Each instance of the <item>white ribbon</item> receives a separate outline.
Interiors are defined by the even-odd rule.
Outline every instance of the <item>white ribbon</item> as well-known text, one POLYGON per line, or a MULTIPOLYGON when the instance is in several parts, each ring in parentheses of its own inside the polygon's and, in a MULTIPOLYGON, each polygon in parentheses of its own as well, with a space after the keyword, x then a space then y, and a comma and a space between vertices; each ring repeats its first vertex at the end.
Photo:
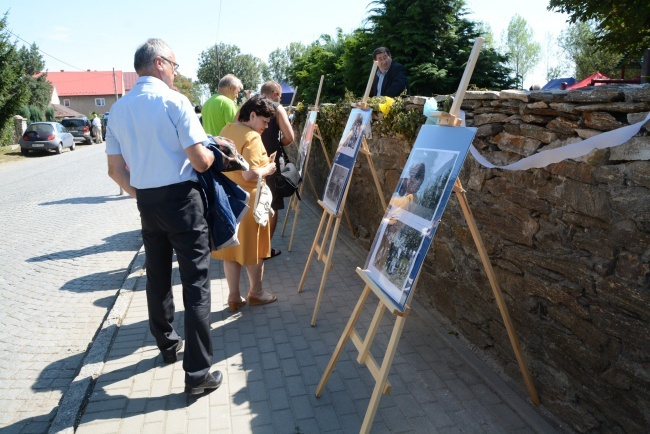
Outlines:
POLYGON ((541 168, 551 164, 560 162, 567 159, 580 157, 586 155, 595 149, 609 148, 618 146, 626 142, 638 133, 643 125, 650 119, 650 112, 644 120, 632 125, 627 126, 603 133, 597 135, 582 141, 570 144, 563 147, 544 151, 522 159, 514 163, 504 166, 496 166, 487 161, 471 144, 470 151, 473 157, 482 165, 488 168, 495 168, 505 170, 525 170, 533 168, 541 168))

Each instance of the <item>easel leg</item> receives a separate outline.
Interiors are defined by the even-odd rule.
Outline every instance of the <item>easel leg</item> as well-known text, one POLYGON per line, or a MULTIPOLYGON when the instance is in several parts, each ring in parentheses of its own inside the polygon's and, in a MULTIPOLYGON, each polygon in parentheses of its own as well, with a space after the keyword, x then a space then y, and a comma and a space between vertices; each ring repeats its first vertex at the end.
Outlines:
POLYGON ((362 365, 365 364, 372 344, 374 340, 385 311, 386 307, 384 303, 380 302, 378 305, 365 338, 363 342, 363 346, 359 350, 359 354, 357 358, 357 362, 362 365))
POLYGON ((527 389, 532 401, 536 406, 540 404, 539 398, 520 346, 519 342, 500 288, 486 250, 481 236, 470 208, 463 187, 457 178, 454 188, 457 197, 477 248, 482 262, 485 269, 504 323, 527 389))
POLYGON ((318 385, 315 393, 316 397, 320 397, 324 388, 325 387, 334 368, 350 336, 371 291, 370 287, 366 285, 355 307, 345 328, 337 345, 318 385))
MULTIPOLYGON (((323 275, 321 281, 315 305, 314 312, 312 317, 311 326, 315 326, 319 308, 327 279, 329 271, 333 267, 331 263, 338 232, 340 225, 340 218, 337 217, 333 232, 326 258, 323 275)), ((324 245, 326 240, 324 238, 323 245, 324 245)), ((330 231, 326 231, 327 234, 330 231)), ((321 250, 321 256, 323 253, 321 250)), ((329 222, 328 225, 329 228, 329 222)))
POLYGON ((399 341, 401 337, 406 318, 406 316, 398 316, 383 360, 380 372, 380 377, 374 388, 366 414, 361 428, 360 433, 369 433, 376 414, 383 389, 387 382, 389 372, 393 362, 399 341))
POLYGON ((300 209, 300 202, 296 199, 295 207, 295 211, 293 220, 291 234, 289 243, 288 247, 288 251, 291 252, 292 246, 293 241, 297 224, 297 219, 301 212, 300 209))
POLYGON ((305 267, 300 283, 298 287, 298 293, 302 293, 302 288, 306 279, 307 274, 319 239, 320 233, 323 227, 325 220, 327 216, 327 212, 323 212, 323 216, 322 217, 313 243, 309 254, 307 260, 305 267))
POLYGON ((287 223, 289 216, 290 213, 293 207, 295 194, 291 196, 289 206, 288 204, 287 210, 285 214, 285 218, 283 224, 281 235, 282 237, 284 236, 287 223))

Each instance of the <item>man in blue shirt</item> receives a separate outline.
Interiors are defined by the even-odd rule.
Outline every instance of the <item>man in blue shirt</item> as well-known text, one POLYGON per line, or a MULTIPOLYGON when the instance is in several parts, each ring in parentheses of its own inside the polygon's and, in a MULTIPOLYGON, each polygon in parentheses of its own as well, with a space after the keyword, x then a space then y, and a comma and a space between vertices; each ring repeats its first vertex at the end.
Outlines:
POLYGON ((209 373, 212 363, 212 348, 209 317, 211 309, 209 269, 210 255, 209 235, 196 171, 204 173, 212 164, 215 156, 201 144, 207 137, 188 99, 172 88, 178 67, 174 53, 166 43, 159 39, 150 39, 135 52, 134 67, 139 76, 134 87, 111 107, 111 121, 107 128, 106 143, 109 176, 131 195, 136 198, 141 217, 143 239, 146 256, 147 283, 146 288, 150 328, 165 362, 174 363, 184 343, 173 327, 174 307, 172 288, 172 254, 176 252, 182 282, 185 311, 185 337, 186 347, 183 360, 186 393, 195 394, 220 387, 222 375, 218 370, 213 374, 209 373))
POLYGON ((408 95, 409 91, 407 73, 406 69, 401 63, 393 62, 389 49, 385 47, 379 47, 373 51, 373 60, 378 62, 378 68, 371 89, 369 97, 382 96, 395 97, 400 95, 404 90, 408 95))

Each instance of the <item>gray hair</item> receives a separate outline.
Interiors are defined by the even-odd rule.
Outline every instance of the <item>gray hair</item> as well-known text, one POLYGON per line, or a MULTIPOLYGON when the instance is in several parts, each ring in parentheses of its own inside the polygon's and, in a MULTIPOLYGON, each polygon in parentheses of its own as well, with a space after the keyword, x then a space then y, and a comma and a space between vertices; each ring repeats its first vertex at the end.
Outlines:
POLYGON ((141 73, 147 72, 152 65, 156 57, 161 56, 169 56, 172 50, 162 39, 150 38, 136 50, 134 58, 134 67, 139 76, 143 74, 141 73))
POLYGON ((220 88, 225 88, 231 86, 235 86, 241 88, 243 88, 242 82, 235 75, 231 74, 228 74, 223 77, 220 80, 218 84, 219 89, 220 88))

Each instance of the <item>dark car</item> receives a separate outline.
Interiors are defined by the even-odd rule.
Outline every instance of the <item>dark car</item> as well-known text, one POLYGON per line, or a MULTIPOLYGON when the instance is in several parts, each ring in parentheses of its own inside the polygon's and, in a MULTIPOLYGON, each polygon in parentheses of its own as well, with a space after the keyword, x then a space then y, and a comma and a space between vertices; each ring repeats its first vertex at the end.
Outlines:
POLYGON ((56 122, 35 122, 28 126, 20 140, 21 152, 24 155, 28 155, 30 150, 54 149, 57 154, 61 154, 64 148, 69 147, 71 151, 75 149, 75 144, 73 135, 69 133, 65 127, 61 124, 56 122))
POLYGON ((91 123, 88 118, 84 117, 69 117, 63 119, 61 123, 73 136, 75 142, 83 142, 88 145, 92 143, 92 127, 91 123))

